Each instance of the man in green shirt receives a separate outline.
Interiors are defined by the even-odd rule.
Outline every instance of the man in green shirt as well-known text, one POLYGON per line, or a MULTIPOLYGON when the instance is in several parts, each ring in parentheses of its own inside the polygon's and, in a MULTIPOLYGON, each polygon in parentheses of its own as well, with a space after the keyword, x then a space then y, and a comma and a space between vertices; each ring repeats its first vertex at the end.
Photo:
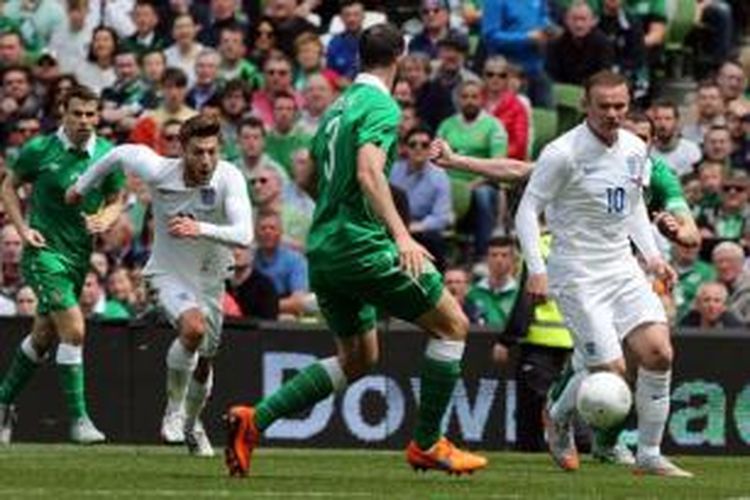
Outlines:
POLYGON ((442 435, 440 425, 459 377, 468 323, 458 303, 443 287, 441 276, 430 262, 428 252, 413 239, 396 211, 386 175, 396 156, 400 110, 389 91, 396 75, 398 58, 404 50, 403 36, 394 26, 379 23, 365 31, 359 41, 359 55, 363 71, 324 115, 311 147, 317 176, 317 203, 307 244, 311 286, 316 293, 321 312, 336 337, 337 355, 321 360, 303 370, 254 407, 236 406, 229 410, 230 437, 226 451, 227 465, 231 475, 247 475, 253 449, 257 446, 260 433, 278 419, 308 408, 365 374, 378 358, 376 311, 381 310, 419 325, 431 335, 423 360, 420 385, 420 404, 414 439, 407 448, 407 462, 416 469, 431 469, 458 474, 473 472, 486 466, 486 458, 458 449, 442 435))
POLYGON ((504 329, 518 296, 518 283, 514 276, 516 263, 515 241, 508 237, 493 237, 489 243, 487 262, 489 273, 488 277, 480 281, 472 286, 467 296, 467 301, 473 302, 481 312, 486 324, 495 327, 500 330, 504 329))
MULTIPOLYGON (((458 154, 476 158, 494 158, 506 156, 508 144, 507 133, 500 120, 482 110, 483 91, 481 82, 468 80, 461 83, 458 88, 459 100, 459 112, 443 121, 437 131, 437 136, 441 138, 458 154)), ((480 259, 486 255, 489 240, 497 222, 498 189, 496 184, 489 182, 474 174, 465 171, 449 170, 452 184, 465 184, 472 192, 471 208, 461 225, 467 224, 474 236, 474 259, 480 259)))
POLYGON ((111 143, 93 134, 98 120, 99 99, 94 92, 78 86, 72 90, 65 102, 62 126, 56 133, 35 138, 25 145, 3 182, 0 196, 8 215, 24 241, 24 248, 21 264, 24 280, 33 287, 39 300, 38 308, 31 333, 21 343, 0 385, 0 443, 9 443, 13 410, 12 404, 37 368, 44 360, 55 340, 60 339, 56 359, 71 420, 70 437, 76 443, 92 443, 104 441, 105 437, 92 423, 87 413, 84 390, 83 356, 84 320, 78 301, 88 268, 92 244, 91 234, 104 232, 118 217, 122 210, 121 193, 125 179, 121 172, 109 176, 76 207, 67 206, 64 202, 65 191, 95 161, 111 149, 111 143), (21 211, 18 190, 24 183, 33 185, 28 223, 21 211))
POLYGON ((265 142, 266 151, 271 158, 284 167, 288 178, 292 176, 293 165, 292 158, 296 151, 309 148, 311 137, 301 126, 297 119, 299 112, 294 96, 288 93, 282 92, 275 95, 273 99, 274 128, 267 134, 265 142))

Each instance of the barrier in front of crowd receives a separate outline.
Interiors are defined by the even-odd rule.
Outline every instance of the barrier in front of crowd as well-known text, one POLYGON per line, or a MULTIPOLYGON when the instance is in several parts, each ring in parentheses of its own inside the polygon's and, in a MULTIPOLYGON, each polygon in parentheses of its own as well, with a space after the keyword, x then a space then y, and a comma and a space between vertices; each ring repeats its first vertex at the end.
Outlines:
MULTIPOLYGON (((419 370, 426 337, 403 323, 384 323, 381 338, 381 361, 374 372, 349 386, 343 393, 318 403, 312 410, 277 423, 266 431, 264 443, 269 446, 402 448, 409 439, 414 423, 419 391, 419 370)), ((703 331, 682 333, 674 338, 677 355, 672 390, 672 410, 665 438, 665 449, 671 453, 750 454, 750 394, 749 331, 703 331)), ((116 324, 89 324, 85 354, 89 408, 96 423, 115 443, 157 443, 164 402, 164 355, 175 333, 164 325, 146 323, 116 324)), ((333 353, 331 335, 322 328, 280 323, 231 323, 226 326, 224 346, 217 359, 214 394, 206 412, 205 422, 216 446, 224 442, 220 416, 229 403, 255 401, 272 391, 285 379, 315 359, 333 353)), ((514 404, 515 384, 510 371, 502 372, 489 359, 493 337, 490 331, 474 330, 470 335, 464 362, 464 376, 455 391, 446 422, 449 434, 473 449, 510 449, 515 439, 514 404)), ((63 441, 67 438, 67 417, 53 364, 46 365, 18 400, 19 418, 15 434, 15 440, 40 442, 63 441)), ((22 336, 29 331, 29 321, 8 319, 1 322, 0 370, 4 371, 22 336)))

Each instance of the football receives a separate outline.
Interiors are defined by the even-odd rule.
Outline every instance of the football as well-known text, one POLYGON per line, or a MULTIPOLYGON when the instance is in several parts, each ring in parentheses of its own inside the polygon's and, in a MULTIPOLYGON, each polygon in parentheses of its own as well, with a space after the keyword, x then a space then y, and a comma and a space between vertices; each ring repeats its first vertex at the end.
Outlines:
POLYGON ((576 401, 577 409, 584 420, 591 426, 595 428, 605 429, 621 423, 628 416, 632 403, 632 395, 629 387, 622 377, 612 372, 597 372, 589 375, 584 379, 579 388, 576 401))

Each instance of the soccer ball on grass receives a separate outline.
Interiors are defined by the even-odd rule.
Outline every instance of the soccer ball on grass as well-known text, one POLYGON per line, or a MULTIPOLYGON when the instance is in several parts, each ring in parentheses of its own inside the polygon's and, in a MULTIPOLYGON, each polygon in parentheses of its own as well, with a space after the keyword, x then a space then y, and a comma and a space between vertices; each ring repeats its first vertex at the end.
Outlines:
POLYGON ((590 374, 582 381, 577 394, 576 404, 578 412, 587 423, 594 428, 605 429, 612 427, 620 423, 628 416, 632 403, 632 395, 629 387, 622 377, 614 373, 603 371, 590 374))

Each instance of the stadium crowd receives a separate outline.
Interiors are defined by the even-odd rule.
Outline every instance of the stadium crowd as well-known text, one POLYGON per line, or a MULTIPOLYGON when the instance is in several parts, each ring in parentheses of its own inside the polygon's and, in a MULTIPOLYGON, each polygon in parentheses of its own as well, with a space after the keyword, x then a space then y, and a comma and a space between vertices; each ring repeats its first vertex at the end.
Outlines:
MULTIPOLYGON (((742 0, 425 0, 410 7, 363 0, 163 0, 0 0, 0 138, 3 166, 12 163, 26 140, 58 129, 61 98, 78 82, 101 94, 101 118, 97 133, 113 141, 145 144, 167 157, 180 155, 179 126, 197 113, 213 113, 223 122, 223 157, 243 170, 254 207, 256 241, 252 251, 237 250, 224 306, 226 316, 268 319, 316 319, 317 304, 308 287, 304 249, 315 203, 299 186, 311 162, 308 148, 322 114, 357 73, 357 40, 362 28, 386 19, 400 24, 408 40, 408 54, 402 60, 393 92, 402 110, 399 157, 390 175, 394 196, 416 239, 429 249, 472 322, 504 327, 517 295, 520 269, 511 216, 519 189, 438 167, 430 161, 429 146, 434 137, 444 138, 456 152, 482 158, 505 156, 531 162, 544 144, 583 116, 566 95, 579 95, 583 80, 600 69, 613 69, 629 77, 637 104, 653 122, 652 156, 663 158, 679 177, 704 241, 699 248, 662 242, 679 275, 679 285, 662 294, 675 324, 703 327, 750 325, 750 99, 750 48, 743 48, 750 12, 742 0), (675 80, 687 85, 689 92, 675 92, 675 80)), ((137 177, 128 178, 128 208, 111 230, 99 238, 79 304, 89 318, 132 319, 149 311, 152 303, 140 272, 149 255, 153 234, 149 196, 137 177)), ((3 213, 0 237, 0 315, 34 315, 36 298, 18 272, 23 241, 3 213)))

